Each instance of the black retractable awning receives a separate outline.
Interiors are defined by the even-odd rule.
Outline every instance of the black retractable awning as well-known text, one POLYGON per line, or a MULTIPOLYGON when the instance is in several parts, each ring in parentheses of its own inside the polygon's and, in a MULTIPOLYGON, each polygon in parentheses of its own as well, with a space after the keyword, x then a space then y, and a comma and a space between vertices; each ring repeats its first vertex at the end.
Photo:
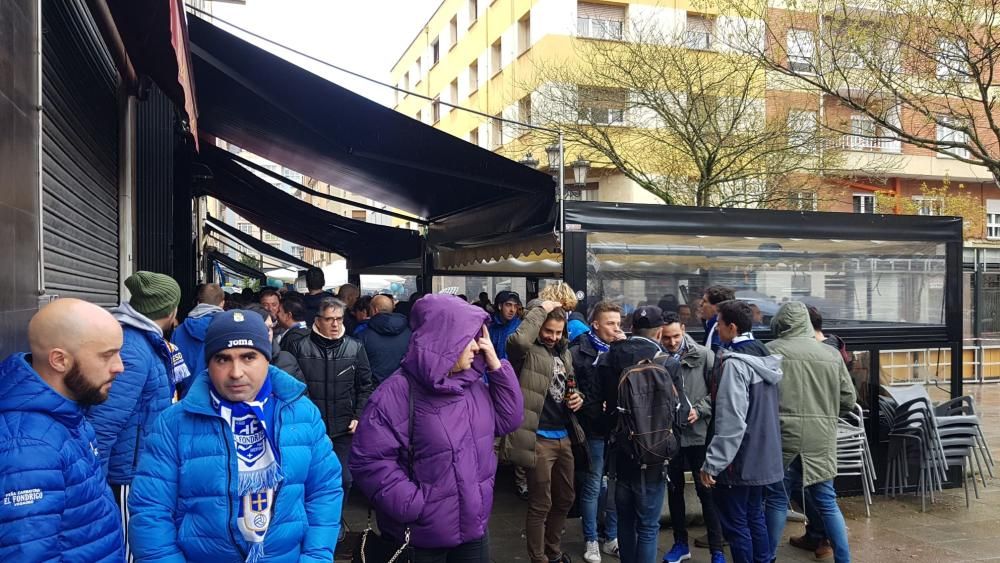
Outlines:
POLYGON ((284 239, 306 247, 335 253, 345 257, 351 268, 363 268, 400 261, 422 255, 422 242, 417 231, 377 225, 340 216, 321 209, 275 187, 232 160, 227 151, 205 144, 197 158, 198 162, 211 170, 212 179, 198 184, 197 189, 224 202, 237 213, 255 225, 284 239))
POLYGON ((248 278, 253 278, 261 280, 266 280, 267 276, 262 272, 228 256, 220 252, 214 250, 210 250, 205 253, 208 258, 220 264, 225 268, 241 276, 248 278))
POLYGON ((505 236, 525 227, 533 234, 553 230, 554 182, 550 176, 459 139, 352 92, 195 17, 188 19, 202 130, 308 176, 447 226, 430 231, 429 244, 457 247, 505 236))
POLYGON ((220 236, 227 237, 251 248, 261 254, 269 257, 281 263, 301 269, 309 269, 311 265, 302 260, 225 223, 214 218, 209 214, 206 219, 205 224, 206 231, 214 232, 220 236))

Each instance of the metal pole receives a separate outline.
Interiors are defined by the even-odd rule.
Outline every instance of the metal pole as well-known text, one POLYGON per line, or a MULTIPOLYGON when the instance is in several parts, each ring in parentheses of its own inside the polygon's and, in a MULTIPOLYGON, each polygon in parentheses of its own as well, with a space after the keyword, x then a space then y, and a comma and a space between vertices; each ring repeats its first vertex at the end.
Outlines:
POLYGON ((564 212, 565 190, 565 169, 564 146, 564 139, 562 131, 559 131, 558 136, 559 158, 558 180, 559 196, 559 237, 560 249, 562 250, 565 228, 564 212))
POLYGON ((42 0, 38 0, 35 4, 35 53, 36 75, 35 79, 37 116, 36 124, 37 128, 36 166, 37 184, 37 253, 38 257, 37 280, 37 292, 40 306, 46 293, 44 246, 44 174, 43 163, 44 124, 43 71, 43 45, 42 0))

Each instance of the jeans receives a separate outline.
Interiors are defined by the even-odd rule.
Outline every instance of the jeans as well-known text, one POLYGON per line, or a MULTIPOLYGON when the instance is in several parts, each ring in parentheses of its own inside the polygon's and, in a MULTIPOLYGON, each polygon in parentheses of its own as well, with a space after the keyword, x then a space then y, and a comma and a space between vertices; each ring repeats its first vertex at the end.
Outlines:
POLYGON ((626 563, 653 563, 657 560, 659 524, 666 487, 666 482, 662 475, 647 471, 644 481, 637 476, 622 480, 620 473, 616 482, 615 499, 618 518, 618 542, 621 562, 626 563))
MULTIPOLYGON (((583 536, 585 541, 598 541, 598 533, 599 508, 602 492, 603 478, 605 466, 605 441, 602 437, 598 439, 588 439, 588 445, 590 452, 590 471, 581 476, 581 484, 579 494, 579 502, 583 536)), ((605 515, 605 537, 612 539, 617 538, 617 517, 612 503, 607 503, 605 515)))
POLYGON ((718 509, 720 522, 724 536, 729 541, 731 557, 734 563, 771 563, 772 555, 764 513, 764 486, 732 486, 718 483, 713 492, 713 498, 718 509))
POLYGON ((712 499, 712 490, 703 486, 699 478, 699 471, 705 460, 706 446, 690 446, 681 448, 677 455, 671 460, 668 467, 669 482, 667 486, 668 500, 675 542, 687 544, 689 539, 686 524, 686 510, 684 494, 685 484, 684 474, 686 469, 694 473, 695 488, 701 504, 711 552, 723 552, 722 532, 716 508, 712 499))
POLYGON ((528 555, 531 563, 546 563, 561 556, 561 538, 567 514, 572 506, 574 499, 574 458, 569 438, 563 438, 558 440, 548 439, 538 436, 535 448, 535 466, 527 471, 529 498, 526 519, 526 539, 528 555))
POLYGON ((432 549, 414 548, 413 563, 490 563, 488 534, 480 539, 464 543, 455 547, 444 549, 432 549))
MULTIPOLYGON (((804 509, 808 520, 822 524, 822 528, 833 545, 835 563, 850 563, 850 553, 845 520, 836 501, 836 493, 832 480, 817 483, 804 488, 805 504, 804 509)), ((801 459, 797 457, 786 470, 784 481, 768 487, 766 501, 767 523, 772 555, 776 553, 786 522, 788 506, 788 495, 790 491, 802 490, 802 472, 801 459)))

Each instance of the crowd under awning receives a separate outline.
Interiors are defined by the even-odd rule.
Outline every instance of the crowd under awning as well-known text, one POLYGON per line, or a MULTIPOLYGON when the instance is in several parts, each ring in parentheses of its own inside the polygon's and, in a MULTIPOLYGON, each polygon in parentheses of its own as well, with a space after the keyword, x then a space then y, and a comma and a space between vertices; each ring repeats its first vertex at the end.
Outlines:
MULTIPOLYGON (((550 250, 554 243, 555 202, 553 178, 547 174, 527 167, 392 110, 320 77, 198 18, 189 15, 189 34, 202 131, 315 179, 418 216, 428 221, 427 248, 440 253, 467 253, 458 263, 472 256, 510 256, 512 246, 518 246, 517 252, 550 250)), ((292 213, 287 220, 266 217, 277 213, 278 195, 246 197, 247 183, 225 162, 221 174, 216 174, 219 192, 250 221, 275 234, 308 247, 332 250, 350 260, 352 270, 419 258, 425 252, 416 235, 392 236, 360 226, 330 221, 330 233, 319 233, 298 213, 292 213), (257 221, 281 223, 275 229, 257 221)), ((213 152, 210 147, 203 143, 203 152, 213 152)))

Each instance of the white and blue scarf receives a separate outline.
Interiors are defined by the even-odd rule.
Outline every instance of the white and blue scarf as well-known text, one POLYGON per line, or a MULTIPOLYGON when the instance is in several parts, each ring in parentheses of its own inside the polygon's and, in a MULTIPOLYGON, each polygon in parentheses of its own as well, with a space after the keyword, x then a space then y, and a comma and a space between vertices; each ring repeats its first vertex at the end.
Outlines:
POLYGON ((276 489, 285 476, 280 466, 280 455, 274 439, 274 400, 271 394, 271 383, 268 377, 253 401, 244 402, 231 402, 223 398, 212 387, 211 392, 212 406, 218 415, 228 422, 232 431, 238 463, 238 492, 240 499, 238 518, 238 526, 243 537, 251 546, 245 563, 257 563, 263 556, 263 540, 271 522, 276 489))
POLYGON ((591 331, 586 333, 586 335, 597 354, 595 360, 592 365, 596 366, 598 363, 602 355, 610 350, 610 345, 606 343, 591 331))

